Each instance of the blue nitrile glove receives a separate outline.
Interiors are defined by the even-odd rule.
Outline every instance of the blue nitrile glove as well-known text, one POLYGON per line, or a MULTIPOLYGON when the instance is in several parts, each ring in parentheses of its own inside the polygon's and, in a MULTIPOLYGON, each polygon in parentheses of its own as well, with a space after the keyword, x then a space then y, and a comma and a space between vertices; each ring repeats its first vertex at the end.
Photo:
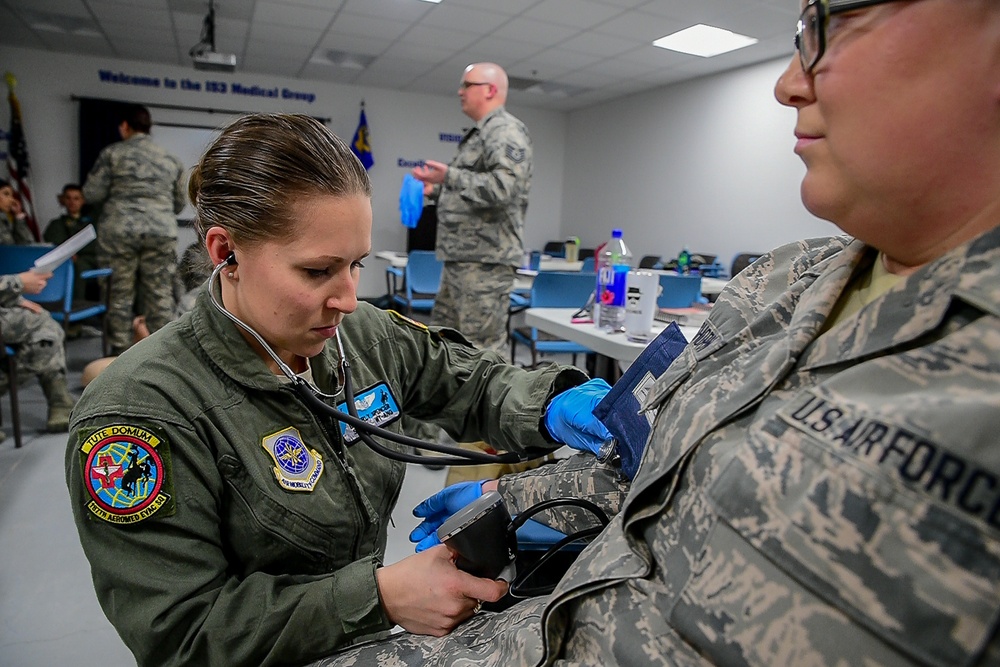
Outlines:
POLYGON ((453 484, 426 499, 414 508, 413 515, 424 520, 409 534, 409 541, 417 543, 415 551, 419 553, 440 543, 437 534, 437 529, 456 512, 473 502, 483 495, 482 487, 483 481, 470 481, 453 484))
POLYGON ((593 415, 593 410, 611 389, 610 385, 603 379, 594 379, 559 394, 552 399, 546 409, 544 423, 550 434, 554 439, 580 451, 588 451, 597 455, 603 442, 612 437, 605 425, 593 415))

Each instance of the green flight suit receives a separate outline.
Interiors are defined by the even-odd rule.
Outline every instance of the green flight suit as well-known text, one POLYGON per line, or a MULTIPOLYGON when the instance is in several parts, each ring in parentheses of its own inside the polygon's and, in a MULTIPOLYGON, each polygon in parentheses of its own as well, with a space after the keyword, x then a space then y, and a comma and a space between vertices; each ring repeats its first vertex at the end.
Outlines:
MULTIPOLYGON (((254 665, 301 664, 391 629, 378 597, 375 574, 383 559, 389 519, 403 480, 406 465, 378 456, 361 443, 345 447, 337 421, 310 413, 285 380, 272 374, 231 322, 215 309, 204 290, 192 311, 124 354, 88 387, 74 411, 66 460, 67 479, 75 519, 101 604, 140 665, 254 665)), ((400 409, 383 411, 386 427, 399 432, 398 411, 439 425, 460 441, 486 440, 500 449, 545 453, 557 447, 541 429, 544 407, 553 395, 588 379, 578 369, 554 366, 531 372, 503 364, 499 356, 472 348, 453 331, 438 332, 363 303, 339 327, 352 370, 357 405, 369 398, 400 409)), ((326 393, 337 394, 337 348, 333 341, 310 363, 314 381, 326 393)))

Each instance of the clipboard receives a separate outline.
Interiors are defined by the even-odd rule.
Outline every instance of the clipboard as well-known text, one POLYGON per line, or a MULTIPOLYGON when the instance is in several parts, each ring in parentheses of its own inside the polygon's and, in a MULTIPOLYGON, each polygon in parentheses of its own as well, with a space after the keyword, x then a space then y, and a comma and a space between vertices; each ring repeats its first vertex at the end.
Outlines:
POLYGON ((64 262, 72 257, 88 244, 96 239, 96 232, 92 224, 88 225, 58 246, 35 260, 32 270, 39 273, 51 273, 64 262))

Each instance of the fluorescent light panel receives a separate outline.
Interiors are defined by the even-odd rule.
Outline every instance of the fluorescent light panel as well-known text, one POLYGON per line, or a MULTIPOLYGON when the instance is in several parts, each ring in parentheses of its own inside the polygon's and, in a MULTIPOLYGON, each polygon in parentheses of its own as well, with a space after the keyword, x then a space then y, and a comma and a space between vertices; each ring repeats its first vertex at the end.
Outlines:
POLYGON ((711 57, 751 45, 759 41, 754 38, 704 24, 698 24, 675 33, 660 38, 652 42, 654 46, 688 54, 704 57, 711 57))
POLYGON ((421 0, 421 1, 436 4, 438 4, 442 1, 440 0, 421 0))

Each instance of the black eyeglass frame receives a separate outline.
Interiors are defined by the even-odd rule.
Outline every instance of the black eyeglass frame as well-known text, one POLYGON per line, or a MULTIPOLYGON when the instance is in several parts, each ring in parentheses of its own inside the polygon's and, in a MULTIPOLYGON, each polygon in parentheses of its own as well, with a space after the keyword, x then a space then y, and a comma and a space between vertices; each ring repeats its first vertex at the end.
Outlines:
POLYGON ((489 82, 478 82, 460 81, 460 87, 465 90, 475 86, 488 85, 493 85, 489 82))
POLYGON ((892 2, 897 0, 848 0, 831 5, 830 0, 810 0, 800 15, 794 39, 794 44, 799 56, 802 68, 805 73, 810 74, 825 53, 827 44, 827 38, 826 33, 830 16, 871 6, 892 2), (811 61, 807 61, 802 46, 805 42, 803 36, 807 29, 807 15, 811 12, 816 12, 816 51, 811 61))

